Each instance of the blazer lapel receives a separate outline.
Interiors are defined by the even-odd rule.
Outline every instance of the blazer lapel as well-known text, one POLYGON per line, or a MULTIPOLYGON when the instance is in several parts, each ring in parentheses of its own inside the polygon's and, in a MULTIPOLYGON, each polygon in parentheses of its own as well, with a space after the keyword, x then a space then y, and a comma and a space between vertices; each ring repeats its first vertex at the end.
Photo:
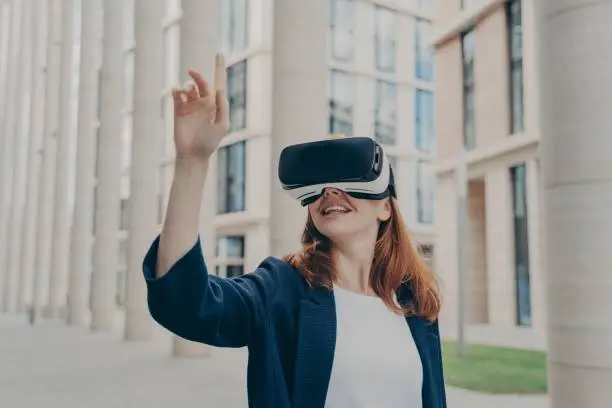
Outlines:
MULTIPOLYGON (((436 348, 439 342, 439 338, 430 332, 429 328, 430 322, 423 318, 418 316, 407 316, 406 320, 409 327, 422 362, 423 376, 422 392, 423 408, 431 408, 438 407, 438 402, 439 398, 437 394, 436 380, 434 378, 433 359, 437 359, 436 348)), ((409 285, 405 285, 398 290, 397 296, 403 304, 407 304, 413 301, 414 297, 411 289, 409 285)))
POLYGON ((334 356, 336 340, 336 318, 334 294, 332 290, 325 288, 314 288, 308 290, 306 297, 300 301, 298 339, 296 354, 292 402, 292 408, 324 408, 334 356))

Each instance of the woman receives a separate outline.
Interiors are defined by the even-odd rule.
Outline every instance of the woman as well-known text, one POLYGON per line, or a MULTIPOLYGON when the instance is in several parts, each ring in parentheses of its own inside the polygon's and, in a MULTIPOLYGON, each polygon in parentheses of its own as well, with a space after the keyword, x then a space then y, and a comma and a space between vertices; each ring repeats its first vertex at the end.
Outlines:
POLYGON ((199 72, 189 71, 195 86, 174 91, 176 160, 174 177, 162 232, 145 257, 144 266, 150 312, 157 322, 181 337, 219 347, 249 347, 247 382, 249 406, 260 408, 351 408, 369 407, 386 408, 407 407, 442 408, 446 406, 437 318, 440 302, 434 280, 413 250, 394 199, 357 199, 337 188, 326 188, 308 207, 308 218, 302 241, 303 250, 284 259, 268 258, 253 272, 238 278, 226 279, 208 275, 198 236, 199 213, 209 158, 228 131, 229 121, 224 58, 219 55, 216 59, 214 92, 199 72))

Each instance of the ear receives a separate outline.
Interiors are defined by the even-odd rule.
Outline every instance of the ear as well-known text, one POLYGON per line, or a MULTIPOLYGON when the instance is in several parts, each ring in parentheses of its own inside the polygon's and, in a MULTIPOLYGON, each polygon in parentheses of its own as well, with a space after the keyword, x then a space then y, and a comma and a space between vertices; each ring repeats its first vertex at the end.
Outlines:
POLYGON ((384 222, 388 221, 390 219, 391 215, 391 207, 390 198, 389 200, 388 198, 383 200, 383 201, 379 207, 378 216, 379 221, 384 222))

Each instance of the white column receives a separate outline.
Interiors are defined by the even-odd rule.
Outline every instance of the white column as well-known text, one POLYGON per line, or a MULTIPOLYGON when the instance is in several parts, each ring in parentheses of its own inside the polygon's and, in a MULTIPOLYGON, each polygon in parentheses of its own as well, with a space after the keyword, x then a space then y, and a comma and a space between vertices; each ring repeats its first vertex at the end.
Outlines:
POLYGON ((272 189, 270 231, 271 255, 280 256, 293 252, 300 247, 301 230, 295 228, 295 224, 285 220, 302 220, 306 223, 306 210, 282 190, 278 179, 277 168, 281 150, 287 145, 324 138, 328 134, 327 82, 327 16, 328 4, 326 0, 288 0, 274 2, 273 72, 272 143, 273 148, 272 163, 272 189))
POLYGON ((36 241, 36 252, 33 307, 37 316, 41 314, 47 304, 49 289, 49 279, 51 260, 52 242, 53 238, 52 234, 54 191, 55 169, 58 125, 60 80, 60 50, 62 23, 61 18, 61 0, 48 0, 45 7, 49 17, 47 35, 48 44, 47 67, 42 163, 40 170, 39 201, 37 220, 38 226, 36 241))
POLYGON ((44 7, 35 7, 31 14, 33 33, 33 52, 32 69, 30 73, 33 96, 31 101, 28 156, 26 160, 28 169, 26 195, 19 255, 21 259, 18 295, 18 310, 22 312, 33 303, 33 283, 36 254, 36 245, 38 210, 39 181, 42 156, 42 147, 44 128, 46 84, 47 48, 47 28, 48 16, 44 7))
POLYGON ((73 14, 74 4, 73 0, 62 0, 61 5, 62 26, 61 41, 61 69, 59 118, 55 188, 54 199, 53 236, 50 280, 49 303, 49 312, 51 317, 57 318, 66 304, 67 297, 69 254, 70 245, 69 192, 68 185, 73 181, 69 179, 68 166, 70 162, 70 155, 72 104, 73 46, 73 14))
POLYGON ((609 42, 612 37, 612 1, 589 2, 574 0, 543 0, 538 2, 540 15, 536 25, 539 37, 542 114, 541 164, 543 173, 545 226, 545 264, 547 268, 549 391, 553 408, 608 408, 612 399, 612 226, 612 123, 610 119, 612 102, 612 55, 609 51, 609 42))
POLYGON ((30 59, 32 50, 31 43, 30 15, 32 9, 30 0, 23 0, 20 21, 20 50, 17 62, 19 69, 16 76, 17 92, 13 101, 15 104, 13 134, 13 146, 12 156, 14 161, 10 194, 10 203, 8 225, 8 234, 6 243, 7 255, 4 260, 4 267, 7 273, 5 284, 4 308, 6 312, 17 312, 18 286, 20 271, 20 245, 27 173, 26 158, 28 145, 30 92, 31 90, 29 70, 32 68, 30 59))
POLYGON ((10 276, 7 263, 8 255, 8 245, 9 241, 8 230, 10 215, 9 211, 12 200, 12 178, 14 162, 14 151, 13 147, 16 139, 15 134, 17 104, 15 102, 19 90, 17 82, 19 68, 20 40, 20 17, 23 2, 14 0, 11 3, 10 18, 10 27, 6 82, 5 101, 0 129, 2 133, 0 137, 0 279, 2 303, 0 309, 5 310, 8 305, 9 298, 8 293, 12 285, 8 284, 10 276))
MULTIPOLYGON (((9 57, 11 25, 10 23, 11 19, 12 9, 8 1, 1 1, 0 4, 0 130, 2 129, 5 105, 9 97, 6 92, 8 80, 7 76, 7 72, 9 57)), ((2 196, 3 198, 2 185, 0 185, 0 256, 3 256, 5 250, 3 246, 4 240, 2 228, 4 220, 3 206, 2 196)), ((2 311, 2 307, 4 294, 5 274, 5 270, 0 267, 0 314, 2 311)), ((3 152, 6 139, 4 132, 0 132, 0 159, 4 158, 3 152)), ((0 184, 3 179, 4 171, 2 162, 0 162, 0 184)))
POLYGON ((157 217, 158 210, 159 172, 160 146, 164 136, 164 128, 160 110, 162 105, 161 94, 163 86, 163 69, 165 62, 163 56, 163 48, 158 45, 163 43, 162 19, 165 15, 166 2, 162 0, 135 0, 135 62, 134 93, 132 148, 129 207, 127 268, 126 285, 126 302, 127 310, 125 326, 125 339, 130 340, 149 340, 152 336, 153 322, 147 307, 146 288, 142 273, 142 259, 158 230, 157 217))
POLYGON ((100 126, 98 139, 97 182, 95 198, 95 222, 93 252, 93 263, 91 300, 92 314, 91 326, 93 330, 110 330, 114 328, 117 316, 116 298, 117 278, 119 267, 119 246, 120 198, 123 98, 122 89, 124 65, 123 52, 123 2, 119 0, 106 0, 103 4, 103 37, 102 64, 100 80, 100 126))
MULTIPOLYGON (((7 82, 7 65, 9 60, 8 56, 11 27, 10 20, 11 22, 11 9, 10 2, 6 0, 0 0, 0 126, 3 122, 5 104, 7 100, 6 90, 7 82)), ((0 148, 2 146, 0 138, 0 148)))
POLYGON ((98 112, 98 72, 101 62, 102 0, 81 0, 81 32, 77 126, 76 151, 75 197, 73 221, 71 233, 68 300, 68 324, 86 325, 89 317, 90 283, 92 267, 92 243, 94 208, 94 194, 96 151, 96 135, 98 112))
MULTIPOLYGON (((210 79, 211 86, 214 69, 214 56, 220 49, 219 33, 220 7, 220 2, 216 0, 181 0, 182 14, 180 25, 180 73, 182 81, 187 79, 187 69, 194 68, 200 70, 206 78, 210 79)), ((213 158, 207 176, 201 213, 200 231, 202 237, 203 251, 208 262, 214 258, 215 232, 214 225, 214 219, 216 212, 214 193, 216 186, 216 170, 213 158)), ((174 356, 204 356, 210 354, 210 347, 175 337, 173 351, 174 356)))
POLYGON ((546 315, 545 304, 545 292, 543 286, 544 279, 542 271, 541 252, 542 241, 541 237, 540 222, 542 215, 540 212, 540 172, 538 159, 529 159, 525 164, 526 168, 526 190, 529 244, 528 242, 530 292, 532 320, 532 329, 539 334, 544 334, 546 330, 545 315, 546 315))

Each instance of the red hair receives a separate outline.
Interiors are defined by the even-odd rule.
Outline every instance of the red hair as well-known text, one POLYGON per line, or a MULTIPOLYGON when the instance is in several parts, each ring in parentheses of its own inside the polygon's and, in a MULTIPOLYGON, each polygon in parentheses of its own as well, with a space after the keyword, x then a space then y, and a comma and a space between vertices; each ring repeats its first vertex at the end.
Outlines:
MULTIPOLYGON (((373 290, 391 310, 399 314, 406 315, 419 315, 433 322, 437 319, 441 306, 441 298, 435 277, 429 270, 413 245, 408 231, 394 199, 390 199, 391 215, 389 220, 380 224, 369 281, 373 290), (398 305, 394 299, 394 294, 403 284, 408 284, 412 293, 412 301, 406 305, 398 305)), ((302 249, 283 258, 301 273, 310 286, 318 285, 330 288, 339 276, 334 269, 330 251, 330 241, 316 229, 312 219, 309 214, 301 239, 302 249)))

